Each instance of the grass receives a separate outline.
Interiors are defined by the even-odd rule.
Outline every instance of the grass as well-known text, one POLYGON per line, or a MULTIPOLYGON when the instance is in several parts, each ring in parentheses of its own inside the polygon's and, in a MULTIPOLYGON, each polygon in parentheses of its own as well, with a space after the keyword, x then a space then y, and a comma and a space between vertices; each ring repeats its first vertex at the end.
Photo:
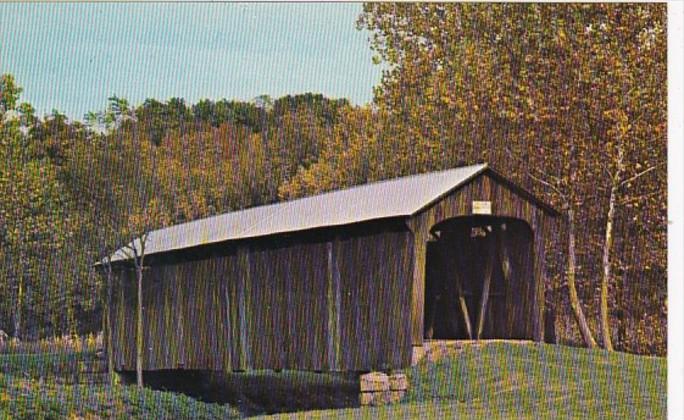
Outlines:
MULTIPOLYGON (((409 377, 410 389, 403 402, 394 406, 357 408, 340 410, 328 410, 299 413, 294 417, 319 418, 451 418, 548 418, 626 418, 657 419, 666 417, 666 359, 548 345, 491 343, 482 346, 468 345, 459 353, 450 355, 434 363, 423 362, 406 372, 409 377)), ((282 415, 281 418, 289 418, 293 415, 282 415)))
POLYGON ((156 391, 146 388, 141 390, 134 386, 118 386, 110 387, 104 384, 62 384, 55 381, 55 377, 69 376, 81 361, 96 360, 94 351, 78 351, 68 350, 63 352, 47 353, 12 353, 0 354, 0 419, 57 419, 72 418, 94 419, 104 418, 127 419, 174 419, 178 418, 217 419, 241 418, 241 414, 238 410, 228 405, 208 404, 178 393, 156 391))
POLYGON ((10 375, 0 375, 0 419, 49 419, 80 418, 87 419, 104 418, 127 419, 178 419, 186 418, 201 419, 223 419, 240 418, 240 413, 229 406, 203 403, 184 395, 147 389, 140 390, 133 386, 118 386, 111 388, 105 385, 59 385, 29 380, 10 375))
POLYGON ((84 351, 79 352, 41 353, 0 354, 0 373, 4 373, 10 375, 19 375, 25 378, 30 378, 37 379, 52 376, 66 375, 78 368, 78 362, 85 361, 95 361, 96 357, 94 352, 84 351))
MULTIPOLYGON (((666 359, 540 344, 487 343, 481 345, 471 344, 434 362, 425 362, 406 370, 410 384, 409 392, 401 403, 393 406, 332 409, 280 414, 275 418, 458 418, 608 418, 666 418, 666 359)), ((285 400, 294 404, 301 410, 325 406, 325 391, 345 407, 349 402, 335 394, 355 393, 356 389, 345 379, 329 379, 324 375, 267 372, 235 375, 219 378, 225 387, 213 391, 223 393, 234 391, 238 399, 247 398, 250 408, 234 400, 225 405, 205 403, 177 393, 137 389, 133 386, 79 385, 62 385, 33 379, 50 366, 58 366, 65 358, 78 356, 66 355, 0 355, 0 366, 10 366, 0 377, 0 418, 199 418, 236 418, 246 415, 271 412, 285 400), (20 363, 24 370, 13 367, 11 362, 20 363)), ((77 357, 90 357, 88 352, 77 357)))

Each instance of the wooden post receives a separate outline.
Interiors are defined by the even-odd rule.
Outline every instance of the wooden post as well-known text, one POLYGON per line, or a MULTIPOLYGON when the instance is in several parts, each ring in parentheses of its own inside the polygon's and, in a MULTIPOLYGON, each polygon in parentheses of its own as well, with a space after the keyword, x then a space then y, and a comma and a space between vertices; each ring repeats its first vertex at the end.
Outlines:
POLYGON ((186 355, 189 347, 186 342, 185 333, 185 313, 186 309, 185 300, 185 287, 182 287, 182 280, 184 277, 184 271, 179 271, 175 277, 175 282, 177 286, 176 304, 178 332, 178 340, 176 364, 173 368, 182 368, 185 364, 187 360, 186 355))
POLYGON ((505 298, 506 318, 507 322, 506 329, 507 334, 511 335, 515 317, 510 312, 513 306, 512 285, 512 268, 509 251, 506 245, 505 236, 507 233, 507 227, 505 223, 502 223, 500 227, 500 233, 497 237, 497 242, 498 254, 501 260, 502 269, 505 291, 505 298))
POLYGON ((470 322, 470 318, 462 286, 460 279, 460 274, 455 269, 455 282, 458 295, 459 304, 464 320, 467 332, 468 338, 471 339, 473 338, 472 327, 470 322))
POLYGON ((118 309, 117 320, 117 341, 119 344, 119 349, 115 361, 115 365, 119 367, 119 370, 123 370, 123 366, 127 363, 127 350, 130 350, 128 344, 125 334, 126 330, 125 283, 127 280, 126 275, 127 277, 126 271, 121 271, 118 281, 118 298, 117 305, 118 309))
POLYGON ((430 297, 431 306, 430 307, 430 311, 428 315, 428 327, 425 334, 427 339, 432 339, 434 334, 434 323, 436 312, 436 307, 438 300, 435 293, 432 293, 430 297))
MULTIPOLYGON (((427 328, 424 332, 424 336, 428 339, 432 339, 434 335, 434 324, 436 312, 436 307, 439 300, 437 297, 440 295, 440 291, 436 289, 434 282, 435 278, 434 271, 430 271, 430 276, 433 282, 431 293, 428 297, 430 304, 430 310, 427 316, 427 328)), ((428 251, 432 253, 433 258, 439 255, 435 255, 434 251, 429 251, 430 249, 434 250, 435 246, 439 246, 438 243, 433 240, 428 242, 428 251)), ((426 281, 429 275, 426 272, 426 281)), ((430 270, 427 266, 425 270, 430 270)), ((439 261, 440 265, 444 262, 439 261)), ((442 287, 442 284, 438 285, 442 287)), ((427 294, 427 287, 426 292, 427 294)))
POLYGON ((328 318, 327 323, 328 339, 327 343, 328 359, 328 369, 331 371, 337 371, 341 370, 340 362, 340 309, 341 301, 340 276, 336 253, 336 239, 326 243, 327 257, 327 300, 328 318))
MULTIPOLYGON (((225 328, 225 334, 223 346, 224 350, 223 371, 228 372, 232 371, 232 350, 234 339, 232 332, 232 326, 234 321, 231 315, 233 309, 231 304, 229 287, 228 282, 232 280, 226 274, 226 265, 225 260, 221 259, 219 264, 217 264, 217 271, 221 276, 217 279, 220 283, 220 292, 222 292, 225 303, 225 326, 217 325, 217 328, 225 328)), ((221 307, 219 298, 218 300, 219 304, 217 308, 221 307)))
POLYGON ((238 308, 240 343, 240 370, 247 370, 249 366, 247 319, 249 312, 247 305, 249 298, 249 286, 251 274, 251 267, 249 255, 249 249, 244 249, 242 245, 238 250, 239 265, 241 269, 238 278, 238 308))
POLYGON ((110 388, 114 386, 114 358, 113 353, 112 312, 112 298, 113 276, 110 256, 106 256, 107 259, 105 263, 107 282, 107 292, 105 312, 106 321, 105 325, 106 333, 102 336, 106 343, 105 348, 107 356, 107 369, 110 388))
POLYGON ((463 291, 460 277, 460 273, 458 273, 458 266, 448 259, 448 256, 446 250, 443 245, 439 246, 440 252, 445 265, 453 274, 454 286, 451 286, 451 282, 447 282, 447 290, 451 292, 449 298, 453 297, 455 291, 456 297, 458 301, 460 310, 464 319, 464 322, 469 340, 473 337, 468 310, 463 291))
MULTIPOLYGON (((547 227, 548 220, 537 214, 533 220, 533 244, 532 253, 534 264, 535 290, 534 292, 536 313, 534 317, 533 330, 533 337, 536 342, 544 342, 544 324, 545 302, 545 286, 546 282, 544 238, 547 227)), ((594 340, 594 347, 597 345, 594 340)), ((591 332, 587 327, 587 331, 591 332)))
POLYGON ((143 306, 142 308, 143 301, 142 280, 143 282, 142 269, 142 262, 140 265, 136 266, 137 278, 137 295, 136 328, 136 382, 138 387, 143 388, 143 306))
MULTIPOLYGON (((485 268, 483 289, 480 301, 479 309, 477 330, 476 335, 476 339, 479 340, 482 334, 484 325, 484 320, 486 312, 493 269, 495 253, 495 243, 490 239, 486 240, 488 251, 488 257, 485 268)), ((491 234, 497 236, 499 234, 494 229, 491 234)))

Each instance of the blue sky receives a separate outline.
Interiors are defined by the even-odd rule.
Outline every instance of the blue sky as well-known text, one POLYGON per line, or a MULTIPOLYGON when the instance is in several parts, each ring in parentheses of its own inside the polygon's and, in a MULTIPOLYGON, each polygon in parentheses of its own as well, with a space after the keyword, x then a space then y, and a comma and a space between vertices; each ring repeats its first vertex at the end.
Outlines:
POLYGON ((203 98, 249 100, 263 93, 276 97, 289 93, 318 92, 331 97, 345 97, 359 105, 372 100, 372 88, 380 81, 381 69, 371 63, 372 52, 367 41, 368 33, 356 30, 355 21, 363 6, 359 3, 333 4, 214 4, 139 4, 22 4, 0 4, 0 73, 13 73, 24 90, 22 99, 31 103, 41 115, 56 108, 72 118, 81 119, 87 111, 104 109, 108 96, 116 94, 137 105, 149 97, 164 100, 176 96, 191 104, 203 98))

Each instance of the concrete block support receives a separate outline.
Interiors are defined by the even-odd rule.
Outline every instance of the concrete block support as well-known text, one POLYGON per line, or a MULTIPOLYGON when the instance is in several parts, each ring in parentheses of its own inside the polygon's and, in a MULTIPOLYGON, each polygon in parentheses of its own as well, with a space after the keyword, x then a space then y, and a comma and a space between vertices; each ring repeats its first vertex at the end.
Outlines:
POLYGON ((394 374, 390 375, 380 372, 371 372, 360 376, 360 391, 359 400, 361 405, 381 405, 397 403, 404 397, 408 388, 408 380, 404 374, 394 374))

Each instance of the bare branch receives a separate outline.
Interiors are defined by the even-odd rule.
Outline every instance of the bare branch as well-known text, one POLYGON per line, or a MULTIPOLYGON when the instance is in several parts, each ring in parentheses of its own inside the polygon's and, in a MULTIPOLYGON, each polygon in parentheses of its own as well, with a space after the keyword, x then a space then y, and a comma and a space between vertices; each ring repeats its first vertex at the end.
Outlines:
MULTIPOLYGON (((533 167, 539 175, 539 176, 544 178, 551 179, 558 184, 563 184, 560 178, 556 176, 547 173, 538 168, 533 167)), ((518 160, 518 162, 524 165, 528 164, 524 160, 517 156, 506 146, 504 146, 504 150, 505 150, 509 157, 518 160)), ((534 179, 537 179, 531 175, 531 171, 527 168, 527 174, 534 179)), ((561 193, 556 189, 555 189, 560 195, 565 196, 561 193)))
POLYGON ((560 191, 557 187, 550 183, 544 180, 533 175, 531 174, 533 173, 528 172, 527 175, 534 180, 550 188, 554 191, 565 201, 566 199, 566 195, 560 191))
POLYGON ((127 259, 133 259, 133 255, 132 255, 127 251, 129 250, 133 250, 132 246, 129 244, 127 244, 120 247, 118 251, 121 251, 127 259))
POLYGON ((608 165, 602 164, 600 165, 605 172, 605 174, 609 179, 613 179, 614 177, 614 176, 610 171, 608 168, 608 165))
POLYGON ((664 162, 659 164, 658 164, 648 168, 625 180, 621 181, 618 185, 620 187, 637 179, 661 166, 665 164, 664 162))
POLYGON ((657 195, 662 193, 659 191, 653 191, 653 192, 634 197, 632 197, 629 199, 623 200, 619 202, 620 205, 631 204, 629 203, 637 202, 644 199, 657 195))

